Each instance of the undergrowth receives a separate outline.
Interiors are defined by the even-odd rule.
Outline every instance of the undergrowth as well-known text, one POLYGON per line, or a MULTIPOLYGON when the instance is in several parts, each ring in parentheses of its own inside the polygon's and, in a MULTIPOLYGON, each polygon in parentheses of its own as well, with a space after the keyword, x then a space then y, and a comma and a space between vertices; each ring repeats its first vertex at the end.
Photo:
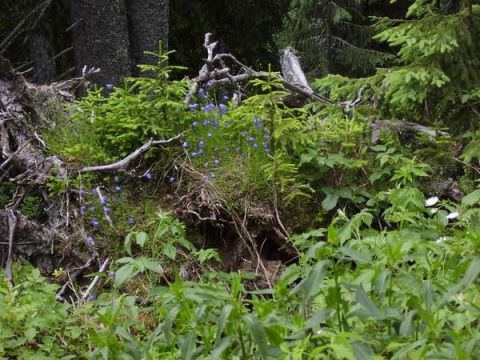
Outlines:
MULTIPOLYGON (((186 80, 170 80, 175 67, 168 64, 168 53, 159 52, 157 65, 143 67, 148 71, 156 70, 157 77, 126 79, 125 87, 93 91, 69 107, 70 121, 44 132, 50 153, 60 155, 69 165, 51 176, 47 186, 50 196, 61 197, 72 218, 73 237, 66 246, 81 246, 83 250, 113 259, 108 270, 93 274, 103 281, 85 300, 79 286, 68 304, 55 301, 58 286, 50 284, 25 262, 15 268, 15 284, 11 290, 5 280, 0 285, 0 354, 3 358, 182 359, 475 359, 480 343, 480 298, 478 278, 480 271, 479 191, 474 180, 467 181, 470 190, 461 202, 454 202, 426 184, 428 180, 459 161, 444 162, 454 144, 448 136, 433 139, 419 136, 407 141, 389 132, 372 141, 375 121, 382 117, 419 116, 424 104, 411 94, 424 83, 438 95, 446 79, 438 72, 425 79, 420 75, 411 84, 398 80, 409 67, 361 80, 330 76, 316 82, 317 87, 338 104, 317 103, 293 110, 282 103, 287 94, 277 74, 271 72, 267 79, 251 81, 249 98, 237 105, 232 94, 210 82, 195 85, 186 80), (186 221, 214 225, 237 234, 235 245, 251 240, 251 271, 221 272, 220 242, 207 249, 189 239, 186 221), (259 227, 268 228, 278 248, 289 248, 294 254, 265 286, 250 287, 261 274, 263 239, 256 238, 259 227), (111 175, 86 175, 77 169, 120 160, 150 140, 167 140, 181 134, 179 139, 161 147, 150 149, 142 159, 111 175), (368 85, 371 102, 382 100, 382 106, 350 106, 353 98, 368 85), (381 80, 388 77, 395 85, 382 95, 381 80)), ((470 132, 472 143, 466 148, 462 160, 473 161, 478 133, 470 132)), ((13 190, 2 184, 0 202, 5 203, 13 190)), ((33 212, 36 203, 31 199, 24 201, 25 212, 33 212)), ((387 31, 380 38, 391 43, 394 33, 387 31)), ((411 60, 411 53, 403 51, 405 61, 411 60)), ((402 27, 408 32, 413 23, 407 22, 402 27)), ((429 95, 422 89, 420 100, 429 95)))

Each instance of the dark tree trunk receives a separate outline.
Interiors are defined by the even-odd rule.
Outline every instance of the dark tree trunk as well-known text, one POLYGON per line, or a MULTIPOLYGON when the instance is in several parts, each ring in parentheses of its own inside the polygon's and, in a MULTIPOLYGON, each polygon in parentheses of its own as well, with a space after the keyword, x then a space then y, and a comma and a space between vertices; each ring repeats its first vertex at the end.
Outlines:
POLYGON ((122 0, 71 0, 72 19, 75 24, 74 31, 74 49, 77 69, 79 73, 84 65, 100 67, 101 71, 90 79, 101 86, 109 83, 121 86, 124 77, 131 75, 130 51, 126 3, 122 0))
POLYGON ((144 55, 144 51, 157 52, 159 40, 163 42, 165 49, 168 41, 168 0, 71 0, 72 16, 74 27, 74 43, 77 72, 81 72, 83 65, 99 67, 102 71, 90 79, 94 82, 103 86, 108 83, 120 86, 126 76, 139 75, 138 64, 155 64, 155 57, 144 55))
POLYGON ((32 65, 34 73, 31 80, 36 83, 43 84, 51 82, 54 78, 56 69, 54 59, 52 61, 53 53, 49 39, 42 34, 38 33, 30 34, 29 41, 30 57, 33 63, 32 65))
POLYGON ((141 73, 136 65, 143 64, 156 64, 156 58, 144 54, 145 51, 154 52, 158 51, 159 40, 163 45, 163 49, 167 50, 168 38, 168 25, 169 13, 168 0, 129 0, 128 5, 129 31, 131 58, 134 66, 132 70, 133 75, 137 76, 141 73))

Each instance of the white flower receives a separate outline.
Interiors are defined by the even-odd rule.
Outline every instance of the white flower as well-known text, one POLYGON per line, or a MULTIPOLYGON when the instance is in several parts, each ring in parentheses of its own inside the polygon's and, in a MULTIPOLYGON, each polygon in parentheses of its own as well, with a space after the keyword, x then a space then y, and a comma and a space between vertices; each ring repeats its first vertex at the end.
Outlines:
POLYGON ((440 199, 436 196, 428 198, 425 202, 425 206, 428 207, 435 205, 439 200, 440 199))
POLYGON ((458 211, 455 211, 451 213, 446 216, 446 218, 450 220, 453 219, 457 218, 460 214, 458 211))
POLYGON ((436 243, 440 243, 444 242, 447 238, 448 237, 438 237, 440 238, 436 239, 436 243))
POLYGON ((431 208, 430 211, 431 214, 435 214, 438 210, 437 208, 431 208))

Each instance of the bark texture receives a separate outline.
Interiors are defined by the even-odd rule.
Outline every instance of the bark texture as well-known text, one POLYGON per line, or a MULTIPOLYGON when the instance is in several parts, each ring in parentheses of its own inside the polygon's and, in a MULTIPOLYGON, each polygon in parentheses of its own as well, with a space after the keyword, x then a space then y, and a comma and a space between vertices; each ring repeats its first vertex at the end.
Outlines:
POLYGON ((75 60, 78 73, 86 65, 90 67, 99 67, 101 72, 93 76, 90 80, 102 86, 109 83, 116 85, 122 84, 124 77, 131 75, 131 71, 129 37, 127 17, 127 8, 124 0, 71 0, 72 19, 75 24, 74 31, 74 44, 75 60))
POLYGON ((132 70, 134 76, 137 76, 141 73, 136 65, 143 64, 155 64, 157 60, 153 57, 145 54, 145 51, 154 52, 158 52, 159 41, 162 41, 163 49, 167 50, 168 38, 168 26, 169 12, 168 1, 162 0, 130 0, 128 4, 129 33, 131 57, 134 67, 132 70))
POLYGON ((11 272, 12 261, 20 256, 30 261, 45 273, 51 273, 56 267, 65 266, 65 261, 71 263, 84 262, 83 255, 88 258, 89 254, 65 256, 65 250, 73 239, 81 240, 81 236, 73 235, 68 226, 69 219, 72 215, 65 211, 64 203, 60 200, 48 196, 46 185, 48 176, 62 175, 64 164, 55 156, 46 156, 44 152, 45 144, 37 132, 39 127, 49 126, 47 121, 54 122, 57 111, 62 111, 61 98, 55 88, 48 86, 35 86, 25 81, 23 77, 13 71, 8 61, 0 56, 0 232, 0 266, 6 266, 7 274, 11 272), (31 218, 20 211, 26 197, 33 199, 38 206, 38 216, 31 218))
POLYGON ((122 85, 125 77, 133 75, 137 76, 141 73, 136 65, 143 64, 155 64, 155 58, 144 54, 144 51, 157 52, 160 39, 166 49, 168 38, 168 0, 71 0, 72 20, 74 24, 74 44, 76 65, 78 74, 84 65, 98 67, 102 70, 89 80, 103 86, 107 84, 122 85))

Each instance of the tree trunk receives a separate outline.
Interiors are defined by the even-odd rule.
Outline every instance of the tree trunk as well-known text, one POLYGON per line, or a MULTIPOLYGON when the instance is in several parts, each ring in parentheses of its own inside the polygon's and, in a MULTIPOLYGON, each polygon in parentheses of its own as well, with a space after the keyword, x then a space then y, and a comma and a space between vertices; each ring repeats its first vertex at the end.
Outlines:
POLYGON ((106 84, 122 85, 124 77, 131 75, 130 49, 127 16, 127 9, 124 0, 71 0, 72 18, 74 25, 74 48, 77 72, 80 72, 84 65, 99 67, 101 72, 92 76, 91 80, 102 86, 106 84))
POLYGON ((136 65, 143 64, 155 64, 156 60, 153 56, 145 54, 145 51, 154 52, 158 52, 159 41, 161 41, 165 51, 168 46, 168 39, 169 11, 168 0, 129 0, 128 5, 129 32, 131 59, 134 66, 132 70, 134 76, 140 75, 140 71, 136 65))
POLYGON ((144 54, 144 51, 157 52, 160 39, 166 49, 168 38, 168 0, 71 0, 72 14, 72 21, 75 25, 74 30, 74 43, 77 71, 80 72, 84 65, 99 67, 102 71, 90 79, 101 86, 107 84, 122 85, 124 77, 133 75, 137 76, 141 73, 136 65, 143 64, 156 64, 156 58, 144 54))

